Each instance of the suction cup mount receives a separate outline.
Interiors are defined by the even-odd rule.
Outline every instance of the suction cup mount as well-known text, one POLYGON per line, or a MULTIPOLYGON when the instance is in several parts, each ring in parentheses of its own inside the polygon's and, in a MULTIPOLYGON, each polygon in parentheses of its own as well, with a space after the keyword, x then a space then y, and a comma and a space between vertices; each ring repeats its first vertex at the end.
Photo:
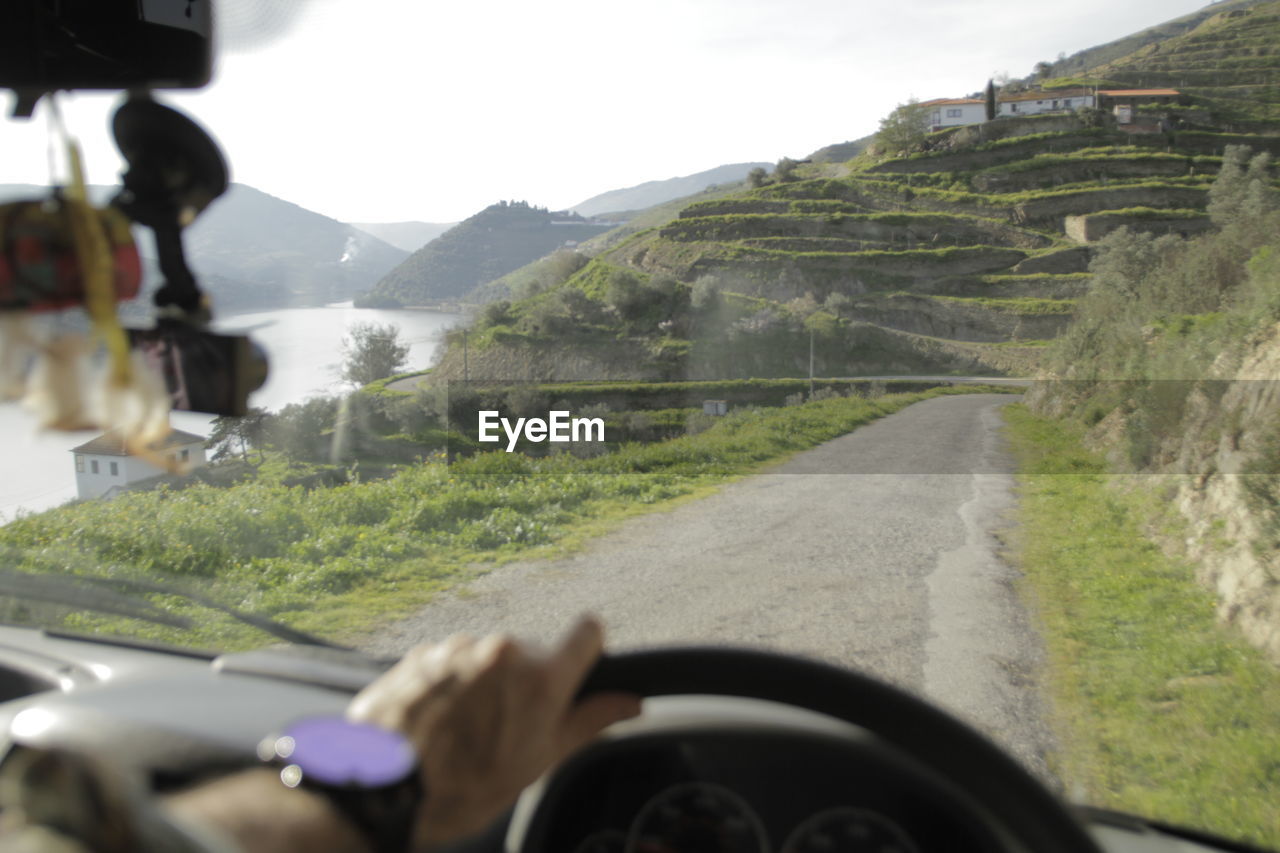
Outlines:
POLYGON ((159 263, 165 282, 153 297, 157 308, 173 308, 190 318, 208 317, 201 291, 186 262, 181 231, 228 187, 228 169, 222 153, 208 133, 188 117, 143 95, 133 95, 118 108, 111 124, 116 145, 129 166, 122 177, 124 186, 113 202, 132 219, 154 232, 159 263))

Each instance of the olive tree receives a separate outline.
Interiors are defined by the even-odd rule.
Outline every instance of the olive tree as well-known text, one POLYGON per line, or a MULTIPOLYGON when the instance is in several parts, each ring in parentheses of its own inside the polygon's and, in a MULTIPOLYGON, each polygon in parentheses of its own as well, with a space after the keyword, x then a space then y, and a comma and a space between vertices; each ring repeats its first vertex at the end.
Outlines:
POLYGON ((350 327, 342 342, 341 349, 343 360, 340 370, 340 378, 358 385, 364 385, 393 375, 406 366, 410 347, 399 340, 399 329, 393 324, 377 324, 369 322, 359 322, 350 327))
POLYGON ((914 97, 907 102, 899 105, 889 115, 882 119, 876 138, 879 145, 889 153, 898 153, 908 151, 922 143, 929 129, 929 119, 932 111, 930 107, 922 105, 914 97))

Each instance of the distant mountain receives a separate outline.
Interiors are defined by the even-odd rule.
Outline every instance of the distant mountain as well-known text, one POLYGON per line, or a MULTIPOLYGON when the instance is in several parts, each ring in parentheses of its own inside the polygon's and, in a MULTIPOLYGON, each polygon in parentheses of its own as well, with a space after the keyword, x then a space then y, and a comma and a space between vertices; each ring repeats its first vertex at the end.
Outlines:
MULTIPOLYGON (((226 311, 318 304, 349 299, 369 288, 407 256, 406 252, 346 224, 240 184, 233 184, 224 195, 213 203, 183 235, 188 262, 212 298, 215 308, 226 311)), ((144 262, 145 286, 151 289, 160 281, 150 234, 135 228, 144 262)), ((47 196, 48 188, 29 184, 0 185, 0 201, 47 196)), ((116 187, 95 185, 88 188, 93 202, 102 204, 117 191, 116 187)))
POLYGON ((744 180, 749 172, 756 166, 771 170, 773 163, 738 163, 719 167, 688 176, 646 182, 632 187, 610 191, 593 197, 569 208, 584 216, 596 216, 606 213, 643 210, 650 207, 700 192, 710 185, 732 183, 744 180))
POLYGON ((414 253, 386 275, 361 303, 367 305, 420 305, 464 299, 476 288, 568 244, 574 244, 606 231, 612 226, 593 223, 576 214, 550 211, 520 202, 504 202, 489 207, 452 228, 414 253))
POLYGON ((349 299, 369 288, 408 254, 363 231, 242 184, 233 184, 225 195, 213 203, 187 232, 186 245, 192 264, 199 272, 215 274, 257 285, 283 288, 294 304, 318 304, 349 299))
POLYGON ((389 223, 350 223, 355 227, 391 245, 413 253, 458 223, 429 223, 413 221, 389 223))

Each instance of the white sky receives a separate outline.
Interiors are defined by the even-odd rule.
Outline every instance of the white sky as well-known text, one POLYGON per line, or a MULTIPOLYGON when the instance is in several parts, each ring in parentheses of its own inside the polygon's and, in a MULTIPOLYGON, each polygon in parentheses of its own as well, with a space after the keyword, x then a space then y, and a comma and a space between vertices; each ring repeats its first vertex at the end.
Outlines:
MULTIPOLYGON (((1100 44, 1200 8, 1202 0, 1077 0, 1071 4, 1016 0, 655 0, 623 3, 612 0, 497 0, 439 3, 422 0, 312 0, 284 35, 264 48, 222 56, 213 84, 201 93, 161 95, 211 130, 227 152, 234 179, 342 221, 457 221, 500 199, 522 199, 559 210, 604 191, 705 170, 726 163, 805 156, 821 147, 874 133, 880 118, 905 99, 959 96, 978 91, 994 72, 1025 76, 1036 62, 1100 44)), ((63 107, 69 126, 86 147, 90 182, 114 183, 120 167, 107 131, 110 98, 79 94, 63 107)), ((47 182, 46 125, 39 113, 31 123, 0 123, 0 182, 47 182)))

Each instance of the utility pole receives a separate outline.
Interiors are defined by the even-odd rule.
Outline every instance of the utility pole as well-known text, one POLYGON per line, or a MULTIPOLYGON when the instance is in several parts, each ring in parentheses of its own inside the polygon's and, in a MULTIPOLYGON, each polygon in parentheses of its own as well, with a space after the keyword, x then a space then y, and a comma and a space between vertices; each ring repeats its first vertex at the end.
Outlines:
POLYGON ((809 367, 809 399, 812 400, 814 393, 814 341, 815 331, 812 324, 810 328, 809 367))

